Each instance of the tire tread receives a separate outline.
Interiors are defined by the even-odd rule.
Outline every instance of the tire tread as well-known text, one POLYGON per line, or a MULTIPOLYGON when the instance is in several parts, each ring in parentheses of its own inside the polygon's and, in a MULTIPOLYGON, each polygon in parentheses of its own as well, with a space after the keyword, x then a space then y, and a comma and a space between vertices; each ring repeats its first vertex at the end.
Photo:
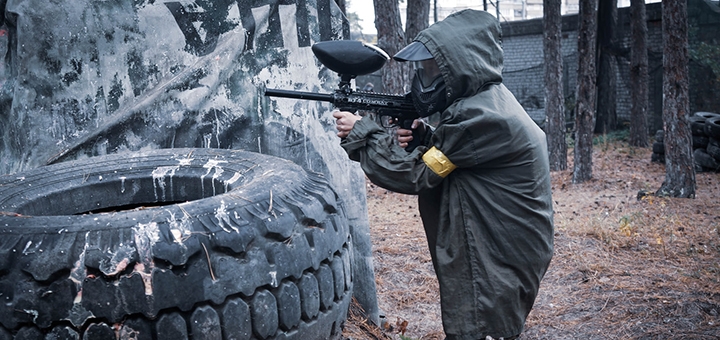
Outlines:
MULTIPOLYGON (((36 217, 0 216, 0 234, 0 290, 11 302, 0 305, 0 339, 4 330, 14 339, 25 335, 73 332, 83 339, 99 339, 115 336, 114 324, 121 325, 118 331, 127 335, 146 334, 154 339, 183 338, 199 339, 206 335, 219 336, 225 339, 276 338, 305 338, 309 333, 325 338, 338 331, 345 318, 352 293, 352 280, 348 273, 352 246, 343 206, 322 175, 301 171, 301 178, 289 177, 277 192, 238 194, 213 188, 226 206, 227 216, 219 216, 217 210, 202 212, 190 202, 143 210, 86 216, 36 217), (140 223, 132 222, 125 227, 114 222, 141 216, 155 216, 159 211, 162 216, 140 223), (24 315, 16 309, 41 310, 39 315, 24 315), (15 287, 14 282, 26 282, 25 286, 15 287), (78 227, 76 221, 83 221, 87 227, 78 227), (116 216, 111 220, 104 219, 109 215, 116 216)), ((79 162, 71 161, 54 166, 56 176, 76 176, 79 168, 94 177, 118 166, 117 155, 79 162)), ((132 158, 130 167, 157 168, 190 151, 175 149, 153 151, 132 158)), ((229 150, 193 150, 194 159, 221 157, 230 160, 242 160, 246 169, 263 162, 267 156, 229 150)), ((13 188, 43 178, 32 171, 22 183, 0 176, 0 210, 5 210, 22 191, 13 188)), ((285 161, 273 160, 257 168, 285 167, 282 176, 299 170, 285 161)), ((49 186, 64 182, 53 177, 49 186)), ((205 192, 211 183, 205 181, 205 192)))

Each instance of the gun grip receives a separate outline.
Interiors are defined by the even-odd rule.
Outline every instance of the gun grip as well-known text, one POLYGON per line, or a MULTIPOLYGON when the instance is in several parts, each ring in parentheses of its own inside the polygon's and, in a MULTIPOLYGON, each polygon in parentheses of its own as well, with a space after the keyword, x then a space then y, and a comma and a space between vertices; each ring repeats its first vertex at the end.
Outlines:
POLYGON ((419 129, 413 129, 412 126, 414 119, 410 119, 408 120, 403 120, 399 126, 404 129, 412 130, 412 135, 413 139, 409 142, 407 147, 404 149, 408 152, 412 152, 416 147, 421 146, 423 137, 419 129))

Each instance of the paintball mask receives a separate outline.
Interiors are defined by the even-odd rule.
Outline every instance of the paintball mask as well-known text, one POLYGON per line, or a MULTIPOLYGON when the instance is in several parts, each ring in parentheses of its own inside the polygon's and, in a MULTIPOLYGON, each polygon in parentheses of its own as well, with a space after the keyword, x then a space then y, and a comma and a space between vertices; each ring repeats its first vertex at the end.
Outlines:
POLYGON ((411 97, 420 117, 426 117, 431 115, 436 112, 440 112, 447 108, 447 93, 446 86, 439 67, 430 53, 422 43, 415 41, 404 48, 393 57, 396 61, 410 61, 413 63, 414 75, 411 86, 411 97))

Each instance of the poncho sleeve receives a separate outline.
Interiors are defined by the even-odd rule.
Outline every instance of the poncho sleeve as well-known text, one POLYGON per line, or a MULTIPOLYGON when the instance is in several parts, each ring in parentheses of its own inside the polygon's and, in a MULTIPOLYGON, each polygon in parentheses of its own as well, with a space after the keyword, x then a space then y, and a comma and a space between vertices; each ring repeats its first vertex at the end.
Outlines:
POLYGON ((364 118, 356 122, 350 134, 341 141, 341 145, 348 154, 349 158, 360 163, 363 170, 371 181, 377 185, 392 191, 407 194, 416 194, 423 190, 435 187, 441 183, 443 178, 431 170, 423 160, 423 156, 429 149, 424 146, 419 146, 412 152, 408 152, 395 143, 391 135, 369 118, 364 118))

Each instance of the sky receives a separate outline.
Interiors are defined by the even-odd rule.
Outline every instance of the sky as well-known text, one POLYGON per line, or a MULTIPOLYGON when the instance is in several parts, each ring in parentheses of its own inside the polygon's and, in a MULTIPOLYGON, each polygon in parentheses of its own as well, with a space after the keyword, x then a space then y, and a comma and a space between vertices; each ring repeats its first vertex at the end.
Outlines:
POLYGON ((360 18, 360 24, 363 28, 362 32, 365 34, 369 34, 373 35, 377 33, 374 22, 374 11, 373 2, 370 0, 354 0, 348 2, 346 10, 350 13, 353 12, 357 14, 360 18))
MULTIPOLYGON (((347 11, 356 13, 360 19, 360 24, 363 28, 362 32, 365 34, 369 34, 373 35, 377 33, 374 22, 374 8, 372 0, 352 0, 347 2, 347 11)), ((625 7, 629 6, 629 0, 618 0, 618 7, 625 7)), ((661 0, 646 0, 646 3, 658 2, 661 0)), ((482 4, 482 2, 478 0, 478 3, 482 4)), ((441 7, 440 3, 437 7, 441 7)))

